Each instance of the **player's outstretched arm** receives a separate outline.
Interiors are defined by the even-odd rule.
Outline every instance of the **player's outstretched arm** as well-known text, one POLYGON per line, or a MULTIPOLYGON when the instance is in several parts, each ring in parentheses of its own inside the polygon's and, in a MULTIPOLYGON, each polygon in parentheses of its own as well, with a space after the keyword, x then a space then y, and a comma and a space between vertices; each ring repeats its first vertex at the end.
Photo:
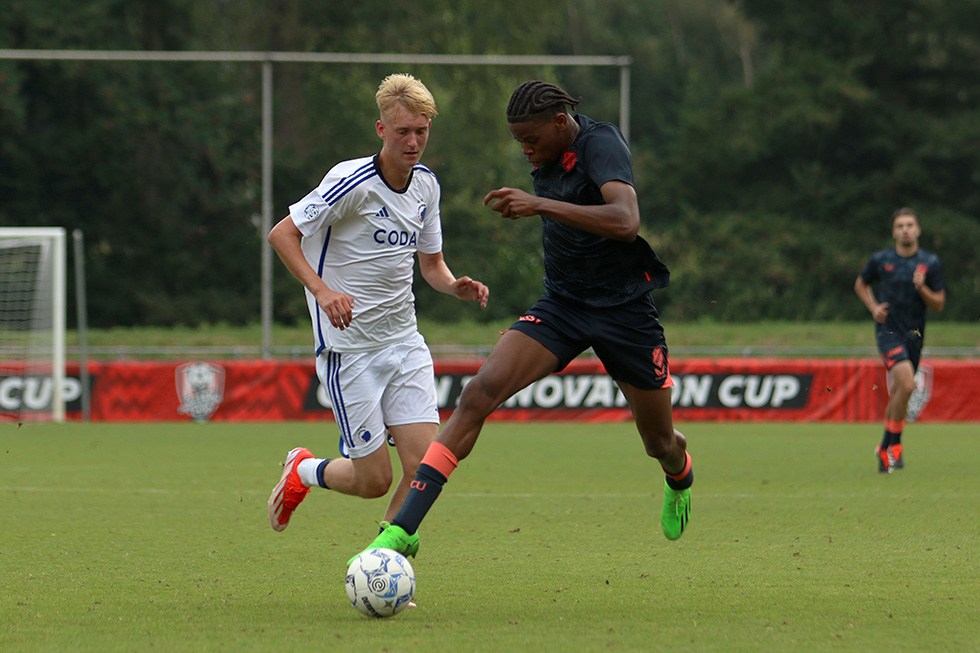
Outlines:
POLYGON ((489 290, 486 285, 467 276, 456 278, 446 264, 442 253, 426 254, 420 252, 418 254, 421 273, 426 282, 436 290, 464 300, 478 301, 483 309, 488 304, 489 290))

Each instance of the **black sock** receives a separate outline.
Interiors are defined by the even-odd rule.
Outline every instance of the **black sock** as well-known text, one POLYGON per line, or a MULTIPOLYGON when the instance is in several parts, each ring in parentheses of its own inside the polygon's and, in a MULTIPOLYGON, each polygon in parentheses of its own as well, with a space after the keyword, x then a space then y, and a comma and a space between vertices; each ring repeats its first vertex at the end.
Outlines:
POLYGON ((682 479, 675 479, 668 475, 666 477, 666 482, 669 487, 674 490, 683 490, 691 487, 694 482, 693 467, 682 479))
POLYGON ((900 441, 901 433, 895 433, 891 431, 885 430, 884 433, 881 445, 881 450, 887 450, 888 446, 896 444, 900 441))
POLYGON ((685 452, 685 467, 676 474, 667 473, 664 469, 667 486, 674 490, 683 490, 691 487, 694 479, 693 472, 693 465, 691 457, 689 453, 685 452))
POLYGON ((447 479, 444 475, 429 465, 422 463, 419 467, 406 499, 392 523, 401 527, 410 535, 416 532, 421 522, 438 497, 447 479))

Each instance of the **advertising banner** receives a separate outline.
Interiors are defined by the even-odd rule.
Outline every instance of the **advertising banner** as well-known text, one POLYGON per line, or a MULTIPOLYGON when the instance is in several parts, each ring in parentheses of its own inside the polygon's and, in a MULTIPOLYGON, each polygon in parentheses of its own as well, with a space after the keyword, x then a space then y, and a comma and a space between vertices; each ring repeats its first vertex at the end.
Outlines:
MULTIPOLYGON (((329 398, 319 384, 312 361, 252 360, 216 361, 96 361, 89 364, 91 391, 90 409, 92 421, 272 421, 333 419, 329 398)), ((777 421, 880 422, 888 399, 884 368, 878 359, 778 359, 728 358, 720 359, 686 359, 671 361, 673 409, 677 421, 777 421)), ((492 415, 491 420, 629 421, 629 409, 621 392, 596 358, 573 361, 562 373, 548 376, 512 396, 492 415)), ((929 360, 920 365, 915 391, 909 405, 909 419, 925 421, 980 421, 980 360, 929 360)), ((0 376, 0 418, 13 419, 19 409, 43 410, 51 399, 51 379, 16 373, 9 365, 0 376)), ((480 360, 436 361, 436 388, 443 419, 452 413, 464 386, 478 370, 480 360)), ((64 388, 68 419, 81 419, 81 384, 78 364, 70 365, 64 388)))

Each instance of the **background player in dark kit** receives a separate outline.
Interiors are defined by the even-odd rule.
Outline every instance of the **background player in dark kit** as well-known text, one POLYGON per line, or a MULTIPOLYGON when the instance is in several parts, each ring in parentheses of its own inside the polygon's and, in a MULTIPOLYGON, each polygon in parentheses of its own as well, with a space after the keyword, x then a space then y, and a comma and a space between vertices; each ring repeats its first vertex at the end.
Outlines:
POLYGON ((901 437, 905 424, 908 402, 914 388, 914 379, 919 363, 924 340, 926 308, 942 311, 945 303, 944 277, 938 256, 919 247, 921 230, 916 212, 909 208, 900 208, 892 216, 892 232, 896 246, 875 252, 855 281, 854 291, 871 313, 876 323, 876 342, 886 367, 889 402, 886 408, 883 440, 875 449, 879 472, 887 472, 904 468, 901 437), (877 283, 877 294, 871 290, 873 283, 877 283))

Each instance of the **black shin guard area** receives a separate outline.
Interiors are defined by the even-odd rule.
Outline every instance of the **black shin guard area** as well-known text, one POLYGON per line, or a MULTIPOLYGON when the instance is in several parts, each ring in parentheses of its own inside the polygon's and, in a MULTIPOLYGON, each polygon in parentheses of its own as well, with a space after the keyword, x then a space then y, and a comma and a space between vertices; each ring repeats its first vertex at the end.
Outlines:
POLYGON ((438 497, 447 478, 433 467, 423 463, 419 465, 414 481, 403 505, 392 522, 405 530, 408 534, 415 534, 421 522, 438 497))
POLYGON ((666 482, 669 487, 674 490, 681 490, 686 489, 692 486, 694 478, 693 471, 693 467, 682 479, 676 479, 666 476, 666 482))

